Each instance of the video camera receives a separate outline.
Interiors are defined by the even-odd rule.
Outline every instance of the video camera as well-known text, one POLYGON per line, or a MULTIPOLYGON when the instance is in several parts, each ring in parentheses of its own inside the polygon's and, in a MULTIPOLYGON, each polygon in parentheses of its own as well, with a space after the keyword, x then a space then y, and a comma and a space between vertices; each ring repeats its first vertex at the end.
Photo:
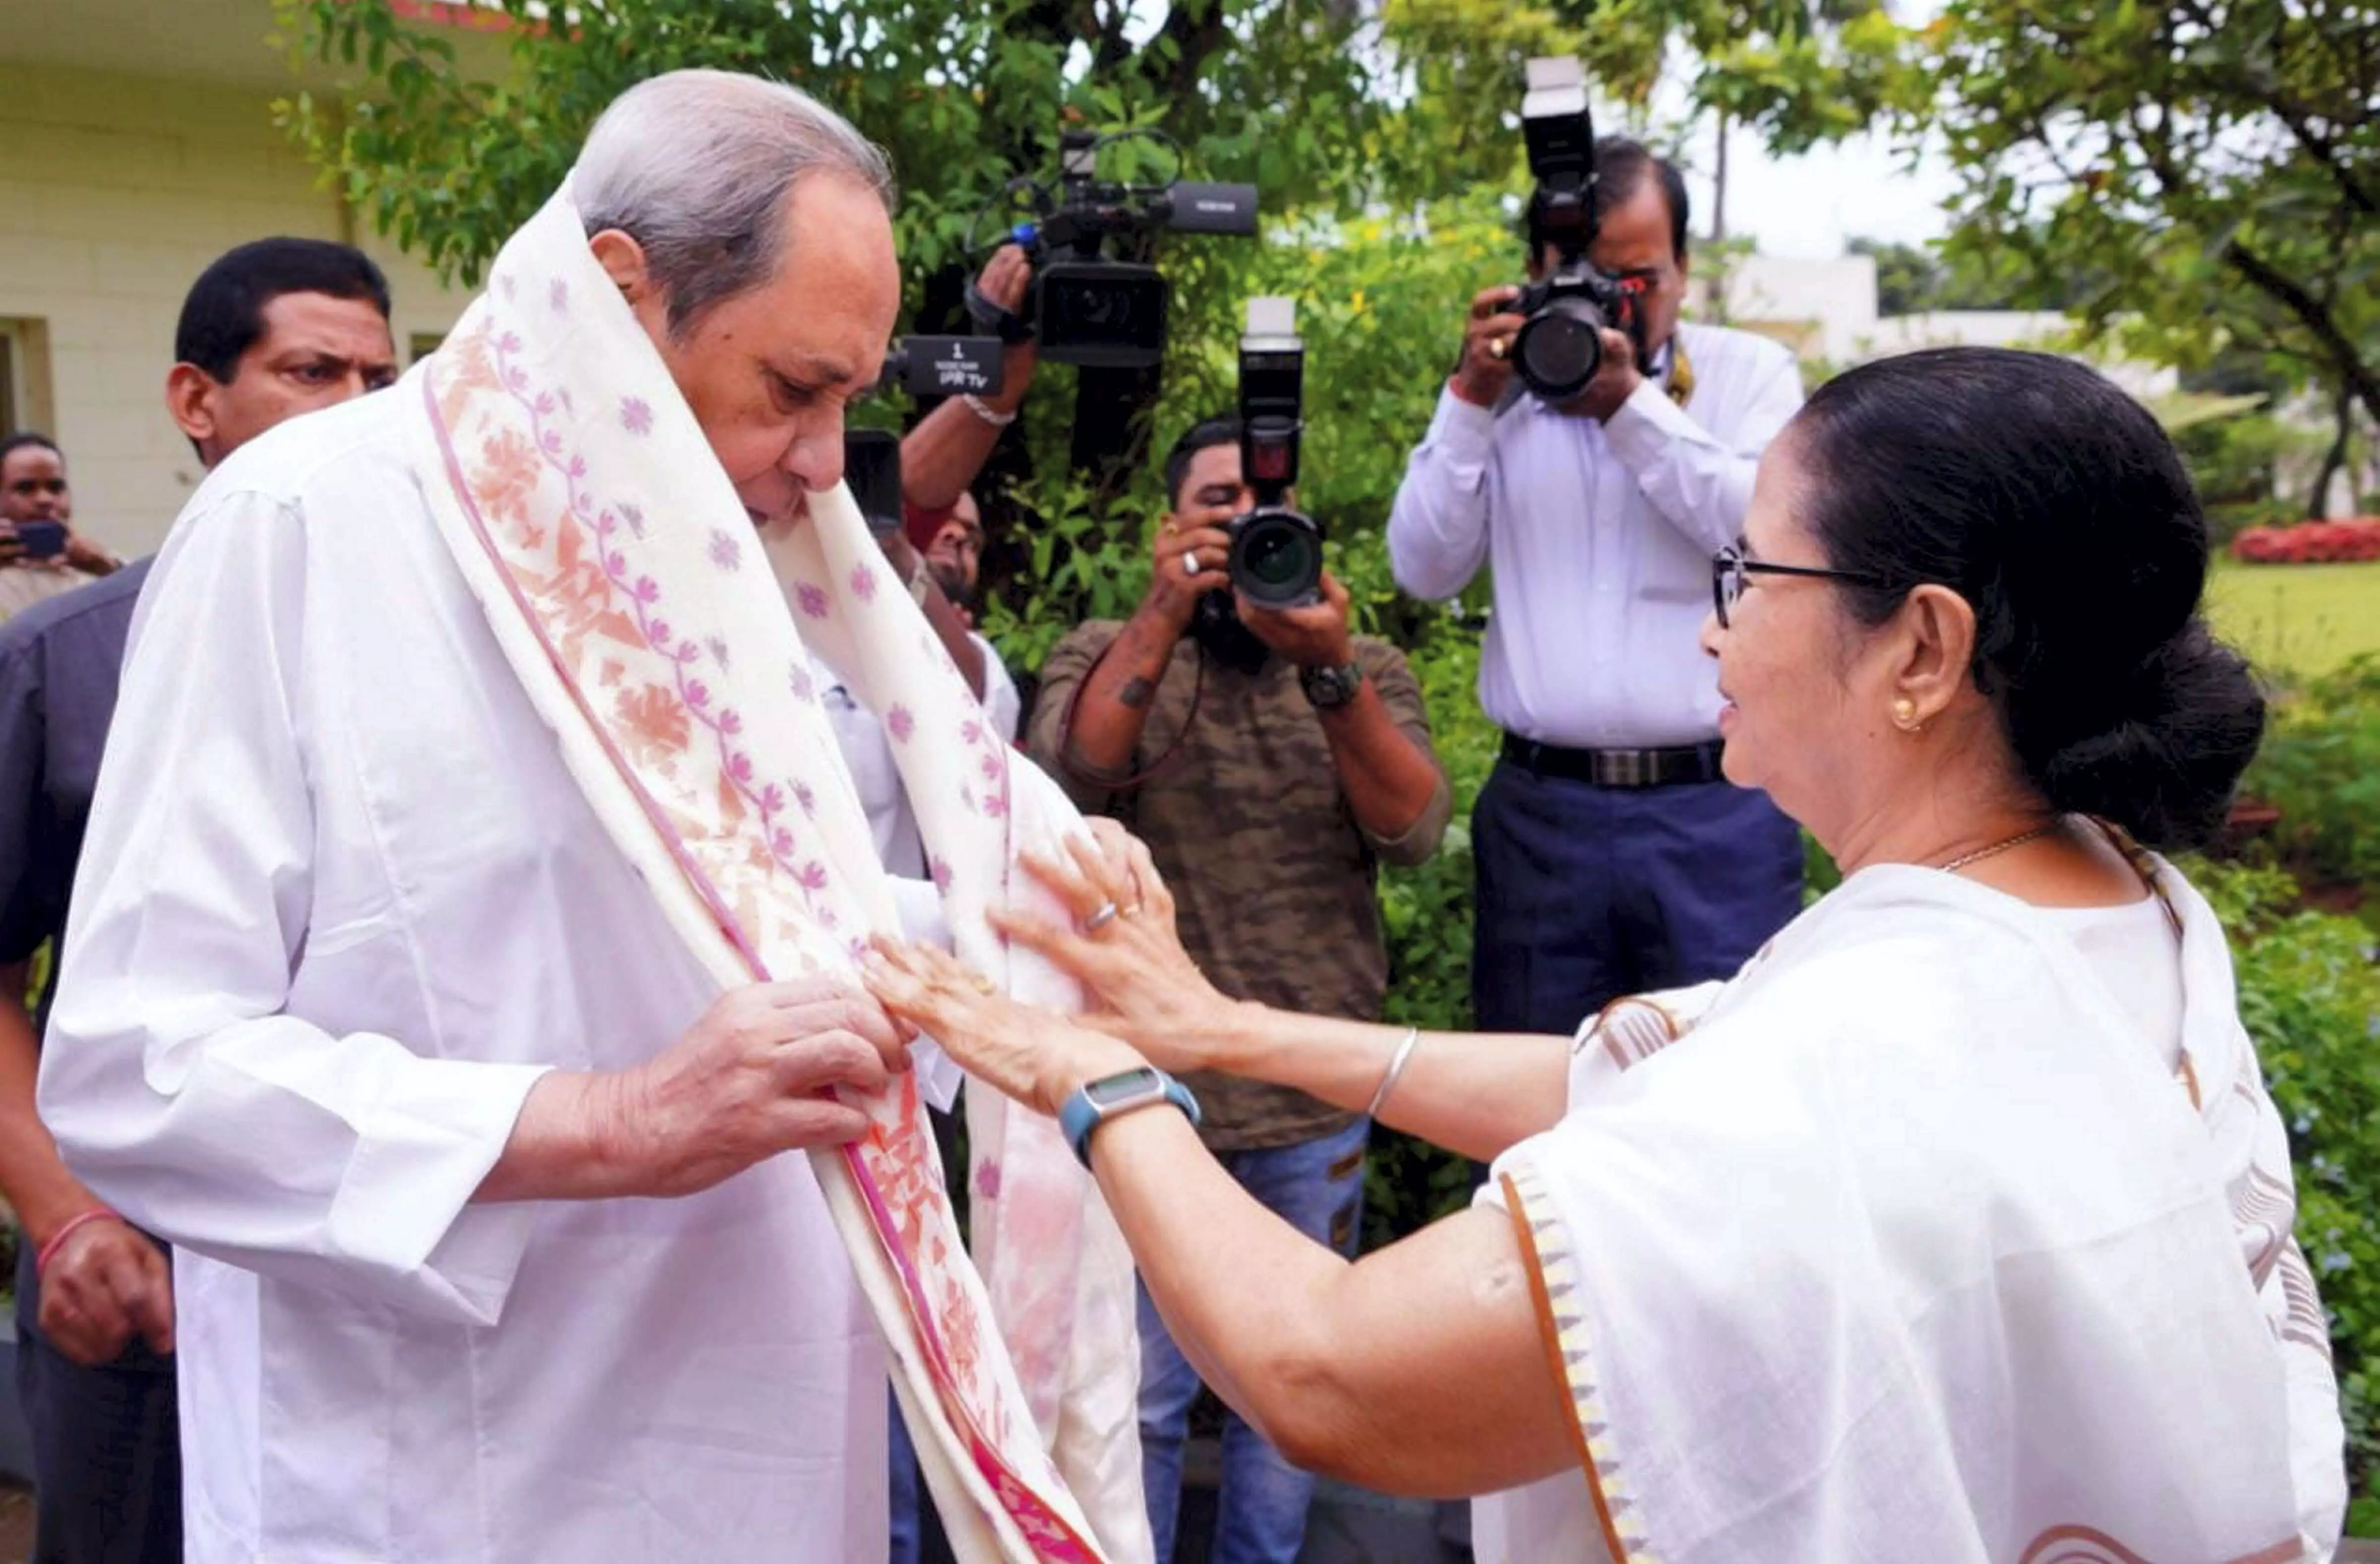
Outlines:
POLYGON ((1160 185, 1135 185, 1099 180, 1097 163, 1103 149, 1129 139, 1150 139, 1173 149, 1178 171, 1179 148, 1160 131, 1134 130, 1106 135, 1069 129, 1061 133, 1058 193, 1028 178, 1014 180, 984 210, 1021 195, 1029 198, 1030 216, 1013 225, 1007 240, 1023 247, 1035 274, 1022 310, 1011 314, 967 285, 966 305, 979 326, 1010 343, 1038 339, 1042 359, 1085 367, 1147 368, 1160 361, 1165 338, 1169 290, 1154 266, 1106 259, 1105 241, 1166 231, 1250 236, 1257 233, 1256 187, 1172 179, 1160 185))
POLYGON ((1293 299, 1269 296, 1248 301, 1245 331, 1240 341, 1239 408, 1243 475, 1257 498, 1253 509, 1231 519, 1228 569, 1234 589, 1263 608, 1291 608, 1319 601, 1323 564, 1321 529, 1316 521, 1286 504, 1287 492, 1297 478, 1302 430, 1302 342, 1295 333, 1293 299))
MULTIPOLYGON (((997 395, 1004 386, 1001 345, 993 339, 978 336, 919 336, 897 339, 887 352, 880 376, 868 394, 880 394, 898 386, 915 396, 997 395)), ((872 533, 880 538, 903 526, 904 513, 899 435, 883 430, 846 430, 844 436, 844 480, 872 533)))
POLYGON ((1528 60, 1523 122, 1530 169, 1537 183, 1530 200, 1526 229, 1530 244, 1553 243, 1558 258, 1550 275, 1524 286, 1512 310, 1528 317, 1512 340, 1512 361, 1522 381, 1541 399, 1560 403, 1575 396, 1595 378, 1602 360, 1601 329, 1616 328, 1632 338, 1640 370, 1648 366, 1635 285, 1597 269, 1586 257, 1600 227, 1596 212, 1595 134, 1581 66, 1575 58, 1549 57, 1528 60))

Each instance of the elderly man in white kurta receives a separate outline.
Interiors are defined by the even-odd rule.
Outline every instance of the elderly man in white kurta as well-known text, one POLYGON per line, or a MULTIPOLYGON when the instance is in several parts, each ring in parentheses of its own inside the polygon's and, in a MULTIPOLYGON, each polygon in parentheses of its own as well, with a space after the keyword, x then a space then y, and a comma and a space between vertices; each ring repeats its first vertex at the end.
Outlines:
MULTIPOLYGON (((602 832, 433 527, 400 431, 404 388, 280 428, 216 470, 181 516, 145 595, 83 866, 40 1100, 69 1161, 99 1194, 177 1245, 189 1558, 201 1561, 844 1561, 883 1557, 885 1364, 808 1163, 779 1152, 851 1140, 863 1119, 818 1089, 880 1087, 903 1053, 882 1013, 825 980, 755 985, 721 996, 602 832)), ((881 157, 838 119, 783 89, 688 72, 638 88, 598 124, 573 180, 594 254, 637 313, 755 523, 783 519, 839 477, 843 403, 872 382, 899 301, 881 157)))

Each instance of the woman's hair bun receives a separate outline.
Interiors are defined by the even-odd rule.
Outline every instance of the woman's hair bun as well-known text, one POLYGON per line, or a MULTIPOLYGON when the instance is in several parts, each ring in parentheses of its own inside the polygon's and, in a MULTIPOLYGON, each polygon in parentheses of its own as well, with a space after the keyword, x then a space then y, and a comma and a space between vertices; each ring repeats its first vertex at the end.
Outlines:
MULTIPOLYGON (((2117 699, 2107 725, 2036 754, 2027 752, 2022 735, 2066 726, 2055 721, 2027 721, 2022 711, 2010 712, 2021 763, 2054 808, 2107 819, 2153 849, 2176 850, 2204 845, 2222 829, 2241 776, 2259 745, 2266 717, 2265 694, 2240 654, 2215 639, 2203 618, 2194 617, 2142 664, 2117 699)), ((2048 690, 2036 685, 2017 697, 2026 703, 2051 698, 2048 690)))

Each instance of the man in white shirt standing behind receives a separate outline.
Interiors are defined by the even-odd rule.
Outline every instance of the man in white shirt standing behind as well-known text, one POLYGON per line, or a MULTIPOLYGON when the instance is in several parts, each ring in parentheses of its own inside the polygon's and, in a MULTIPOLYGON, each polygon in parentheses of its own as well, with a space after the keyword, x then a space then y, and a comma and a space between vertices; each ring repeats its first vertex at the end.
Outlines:
MULTIPOLYGON (((1490 564, 1494 596, 1480 669, 1480 700, 1504 732, 1503 755, 1475 805, 1475 1024, 1484 1031, 1569 1032, 1615 997, 1729 975, 1798 911, 1802 877, 1799 832, 1763 794, 1737 789, 1720 778, 1716 670, 1695 639, 1710 603, 1711 555, 1738 540, 1759 455, 1803 402, 1795 360, 1782 346, 1742 332, 1677 322, 1687 273, 1688 200, 1677 171, 1633 140, 1596 141, 1592 264, 1635 291, 1644 358, 1624 333, 1604 331, 1602 367, 1574 400, 1549 406, 1514 377, 1517 287, 1489 288, 1473 301, 1458 365, 1399 492, 1387 533, 1396 578, 1425 600, 1451 599, 1490 564)), ((1552 261, 1539 197, 1525 219, 1534 277, 1552 261)))

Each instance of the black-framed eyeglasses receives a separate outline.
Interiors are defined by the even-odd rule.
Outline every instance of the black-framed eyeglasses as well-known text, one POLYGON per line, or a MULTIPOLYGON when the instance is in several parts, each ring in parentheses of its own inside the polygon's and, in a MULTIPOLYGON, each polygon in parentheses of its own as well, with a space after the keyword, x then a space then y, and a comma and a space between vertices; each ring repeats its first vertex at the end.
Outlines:
POLYGON ((1720 627, 1729 627, 1730 612, 1744 591, 1750 575, 1762 574, 1833 580, 1876 588, 1888 585, 1883 579, 1870 574, 1828 568, 1785 564, 1750 559, 1742 545, 1731 545, 1718 552, 1712 559, 1713 600, 1720 627))

